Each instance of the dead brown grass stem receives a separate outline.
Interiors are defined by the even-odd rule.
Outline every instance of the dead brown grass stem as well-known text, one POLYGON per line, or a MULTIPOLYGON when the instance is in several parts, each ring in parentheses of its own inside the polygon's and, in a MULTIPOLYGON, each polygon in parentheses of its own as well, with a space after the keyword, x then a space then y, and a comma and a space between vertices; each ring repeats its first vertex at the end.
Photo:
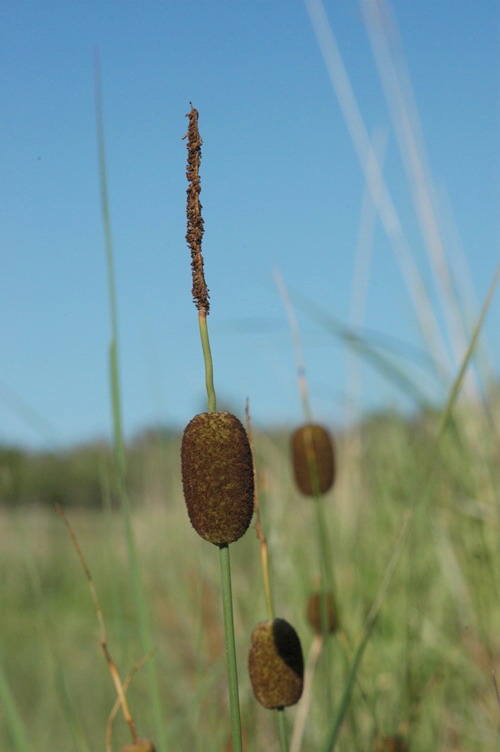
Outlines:
POLYGON ((56 502, 55 507, 57 513, 61 518, 66 528, 83 569, 94 605, 100 630, 100 647, 106 661, 116 689, 119 704, 121 706, 124 718, 128 725, 134 743, 138 742, 138 736, 135 725, 125 694, 126 690, 121 680, 119 672, 111 656, 108 646, 106 629, 102 611, 93 579, 91 573, 76 535, 61 506, 56 502))

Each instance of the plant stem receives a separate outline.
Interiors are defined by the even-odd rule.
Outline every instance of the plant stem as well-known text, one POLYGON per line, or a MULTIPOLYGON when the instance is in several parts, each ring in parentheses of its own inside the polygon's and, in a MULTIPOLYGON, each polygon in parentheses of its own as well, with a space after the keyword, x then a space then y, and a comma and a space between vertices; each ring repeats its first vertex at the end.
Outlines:
POLYGON ((317 535, 320 570, 320 620, 324 654, 325 682, 325 692, 327 711, 328 716, 333 709, 331 669, 332 663, 332 642, 330 638, 328 619, 328 608, 327 603, 328 593, 332 594, 336 603, 333 581, 333 575, 330 562, 328 541, 322 496, 318 494, 314 500, 317 528, 317 535))
POLYGON ((229 547, 227 544, 219 547, 222 597, 224 621, 226 654, 227 662, 232 738, 233 747, 231 752, 242 752, 241 720, 240 715, 238 683, 235 644, 230 565, 229 547))
MULTIPOLYGON (((115 457, 117 467, 118 489, 124 523, 129 564, 129 570, 142 650, 146 653, 150 652, 153 646, 148 614, 131 518, 131 508, 126 475, 126 464, 121 415, 118 348, 118 331, 115 280, 108 192, 103 117, 98 54, 95 50, 95 76, 96 122, 102 213, 107 263, 109 304, 111 324, 111 340, 109 354, 115 457)), ((159 685, 155 660, 150 660, 147 665, 147 672, 157 739, 160 752, 166 752, 167 742, 159 691, 159 685)))
POLYGON ((198 315, 199 327, 204 359, 205 369, 205 376, 208 404, 208 412, 215 412, 216 408, 216 397, 213 380, 213 366, 208 331, 206 316, 206 312, 204 310, 200 310, 198 315))
POLYGON ((286 720, 284 710, 284 708, 278 708, 276 712, 277 712, 277 717, 279 733, 280 752, 288 752, 288 746, 286 734, 286 720))
POLYGON ((13 746, 12 749, 18 752, 34 752, 26 734, 25 726, 18 709, 12 692, 10 686, 1 666, 0 667, 0 697, 1 703, 4 709, 5 722, 12 739, 13 746))

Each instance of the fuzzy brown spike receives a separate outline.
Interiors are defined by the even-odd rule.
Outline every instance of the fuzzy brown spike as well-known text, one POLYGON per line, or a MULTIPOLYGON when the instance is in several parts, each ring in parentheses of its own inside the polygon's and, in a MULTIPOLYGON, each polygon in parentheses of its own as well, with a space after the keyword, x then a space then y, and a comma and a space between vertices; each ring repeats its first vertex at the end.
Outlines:
POLYGON ((400 735, 379 738, 376 742, 375 747, 375 752, 409 752, 409 748, 404 740, 400 735))
POLYGON ((251 646, 248 662, 249 674, 254 693, 258 701, 265 707, 269 709, 283 708, 297 703, 302 694, 304 665, 300 640, 294 628, 284 619, 277 618, 272 621, 265 621, 258 624, 253 631, 251 638, 251 646))
POLYGON ((226 545, 239 539, 246 531, 253 515, 254 495, 254 481, 252 455, 245 429, 239 420, 229 412, 213 412, 199 414, 193 418, 184 431, 181 450, 182 479, 185 499, 191 523, 200 536, 217 546, 226 545))
POLYGON ((126 745, 122 750, 122 752, 155 752, 155 748, 153 744, 150 740, 144 739, 137 739, 137 741, 133 743, 126 745))
MULTIPOLYGON (((307 606, 307 618, 310 625, 315 632, 320 635, 322 634, 321 603, 321 593, 314 593, 309 598, 307 606)), ((327 592, 326 599, 327 631, 331 633, 335 632, 338 627, 338 617, 332 592, 327 592)))
POLYGON ((291 438, 292 458, 295 480, 300 491, 306 496, 314 496, 318 493, 323 494, 329 491, 335 481, 335 458, 333 442, 329 433, 324 427, 316 424, 308 424, 296 429, 291 438))
POLYGON ((186 116, 189 120, 188 130, 183 138, 187 138, 187 146, 188 154, 186 175, 189 185, 187 191, 187 227, 186 240, 191 252, 191 262, 193 285, 192 289, 193 299, 198 309, 207 316, 209 312, 209 296, 204 275, 204 268, 202 252, 202 240, 204 229, 204 224, 201 211, 202 207, 199 196, 201 189, 201 183, 199 173, 201 158, 201 149, 202 141, 198 128, 198 122, 199 112, 191 105, 191 110, 186 116))

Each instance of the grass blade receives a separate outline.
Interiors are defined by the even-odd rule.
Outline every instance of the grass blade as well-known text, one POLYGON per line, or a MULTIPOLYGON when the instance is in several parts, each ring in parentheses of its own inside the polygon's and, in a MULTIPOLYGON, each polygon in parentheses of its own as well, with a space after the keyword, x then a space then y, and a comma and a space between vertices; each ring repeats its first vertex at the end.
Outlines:
MULTIPOLYGON (((96 119, 102 211, 108 273, 108 281, 111 327, 111 340, 109 353, 111 390, 114 433, 114 445, 118 479, 118 488, 126 536, 130 576, 142 650, 144 654, 150 653, 153 647, 148 611, 144 592, 132 523, 130 501, 127 484, 125 456, 121 412, 118 348, 118 335, 116 293, 108 193, 102 103, 100 80, 99 60, 96 52, 95 64, 96 119)), ((167 752, 167 742, 160 697, 158 676, 154 657, 146 666, 155 724, 155 735, 160 752, 167 752)))

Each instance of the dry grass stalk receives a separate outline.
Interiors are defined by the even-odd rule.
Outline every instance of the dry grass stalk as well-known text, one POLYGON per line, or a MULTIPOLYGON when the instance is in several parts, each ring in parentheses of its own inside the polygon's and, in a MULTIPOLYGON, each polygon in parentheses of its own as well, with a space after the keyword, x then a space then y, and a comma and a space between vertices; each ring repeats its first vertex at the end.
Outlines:
MULTIPOLYGON (((79 559, 85 574, 96 612, 101 634, 100 637, 100 646, 109 668, 115 687, 120 705, 122 709, 123 715, 129 727, 133 741, 133 746, 146 741, 139 739, 133 718, 129 708, 125 693, 126 689, 121 680, 119 672, 111 657, 107 643, 107 637, 104 619, 91 573, 75 533, 61 506, 56 503, 55 506, 57 512, 63 521, 79 559)), ((140 752, 147 747, 132 747, 133 749, 137 748, 140 752)), ((154 747, 149 741, 151 752, 154 752, 154 747)))

